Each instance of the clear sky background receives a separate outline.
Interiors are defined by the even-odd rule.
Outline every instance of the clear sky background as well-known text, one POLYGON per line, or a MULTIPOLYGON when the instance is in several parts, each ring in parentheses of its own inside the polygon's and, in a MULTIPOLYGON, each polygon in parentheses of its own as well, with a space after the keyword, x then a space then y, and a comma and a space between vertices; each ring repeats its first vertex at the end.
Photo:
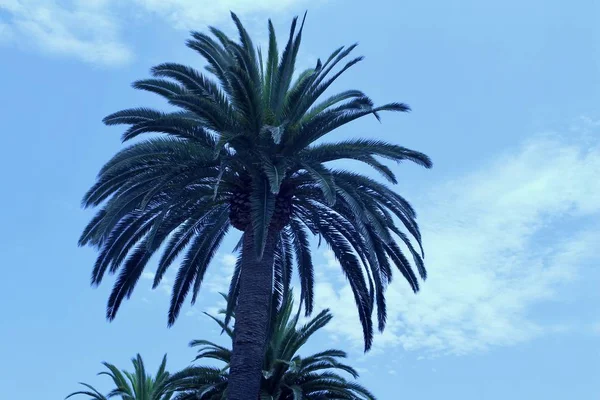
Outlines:
POLYGON ((315 337, 305 352, 333 346, 351 351, 351 362, 361 370, 361 381, 383 400, 403 398, 480 400, 600 398, 600 277, 598 244, 600 235, 600 3, 593 0, 413 1, 289 0, 0 0, 0 49, 1 193, 0 388, 2 399, 60 399, 78 388, 77 381, 89 382, 102 390, 110 389, 105 377, 95 376, 104 360, 130 369, 129 359, 139 351, 153 371, 166 352, 171 372, 186 366, 195 355, 186 345, 191 339, 206 338, 224 341, 201 311, 214 309, 230 275, 233 237, 223 245, 196 307, 186 306, 174 328, 166 329, 169 285, 150 291, 150 280, 143 280, 112 324, 105 321, 104 310, 112 282, 110 278, 97 290, 88 286, 95 251, 76 247, 77 237, 92 213, 80 209, 79 202, 101 166, 120 146, 120 128, 104 128, 100 119, 116 110, 137 106, 162 106, 154 96, 130 89, 131 81, 147 77, 150 66, 172 60, 201 68, 202 60, 183 45, 189 29, 204 30, 209 23, 231 31, 228 9, 236 10, 259 41, 266 37, 266 19, 271 16, 281 37, 285 37, 292 16, 309 9, 299 67, 308 67, 340 45, 358 41, 366 60, 342 78, 336 88, 364 89, 376 102, 403 101, 415 110, 406 115, 384 115, 382 124, 367 118, 339 132, 339 137, 378 137, 428 153, 436 163, 432 171, 409 165, 394 166, 401 180, 397 188, 419 210, 430 276, 419 295, 413 296, 399 276, 389 289, 389 323, 384 335, 377 335, 373 352, 362 355, 361 334, 352 299, 336 263, 326 249, 314 249, 319 270, 316 309, 331 307, 336 317, 328 330, 315 337))

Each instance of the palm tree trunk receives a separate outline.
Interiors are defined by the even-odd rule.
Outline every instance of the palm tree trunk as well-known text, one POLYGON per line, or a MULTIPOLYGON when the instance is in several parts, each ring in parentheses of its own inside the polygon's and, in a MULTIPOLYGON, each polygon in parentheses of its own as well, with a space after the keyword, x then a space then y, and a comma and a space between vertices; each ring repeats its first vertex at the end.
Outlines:
POLYGON ((276 244, 276 234, 270 230, 262 259, 257 261, 252 232, 252 228, 248 228, 244 235, 242 253, 242 266, 240 278, 240 289, 235 314, 235 326, 233 348, 227 392, 229 400, 245 400, 258 398, 267 337, 270 304, 272 295, 274 255, 276 244))

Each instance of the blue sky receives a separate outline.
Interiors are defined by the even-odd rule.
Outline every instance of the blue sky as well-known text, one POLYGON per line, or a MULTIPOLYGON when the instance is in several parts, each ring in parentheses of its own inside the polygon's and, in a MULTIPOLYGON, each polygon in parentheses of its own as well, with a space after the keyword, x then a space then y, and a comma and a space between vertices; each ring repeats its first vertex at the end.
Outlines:
POLYGON ((325 249, 314 249, 318 263, 317 308, 332 307, 335 317, 332 327, 311 341, 307 351, 333 346, 349 350, 363 382, 382 399, 418 397, 422 399, 551 399, 600 397, 600 272, 597 245, 600 241, 600 35, 598 2, 545 0, 378 2, 299 0, 0 0, 0 94, 3 154, 0 160, 3 187, 0 205, 4 229, 0 233, 2 271, 0 343, 2 399, 61 399, 84 381, 108 390, 105 379, 95 376, 104 360, 129 368, 129 359, 139 351, 153 370, 167 351, 171 371, 186 366, 194 355, 186 343, 197 338, 223 340, 201 311, 214 309, 230 272, 233 238, 225 243, 211 270, 202 298, 194 308, 187 306, 173 329, 166 328, 169 285, 150 291, 150 280, 143 280, 113 323, 105 322, 104 311, 111 281, 94 290, 88 284, 95 251, 76 247, 77 237, 91 214, 79 208, 80 199, 104 161, 120 147, 120 129, 103 127, 100 119, 116 110, 141 105, 162 106, 155 97, 131 90, 130 82, 147 76, 150 66, 171 60, 202 68, 201 60, 183 45, 189 29, 203 30, 210 23, 231 31, 228 9, 236 10, 259 41, 266 37, 266 17, 272 17, 280 35, 285 35, 292 16, 309 10, 299 67, 308 66, 340 45, 358 41, 366 60, 341 79, 337 87, 363 89, 378 103, 401 100, 413 106, 412 114, 384 116, 382 125, 367 118, 340 132, 340 136, 380 137, 428 153, 436 165, 430 172, 407 164, 393 168, 401 178, 397 188, 418 210, 426 248, 429 278, 419 295, 413 296, 399 277, 389 288, 389 328, 375 340, 374 351, 364 356, 360 350, 361 335, 351 297, 334 260, 325 249))

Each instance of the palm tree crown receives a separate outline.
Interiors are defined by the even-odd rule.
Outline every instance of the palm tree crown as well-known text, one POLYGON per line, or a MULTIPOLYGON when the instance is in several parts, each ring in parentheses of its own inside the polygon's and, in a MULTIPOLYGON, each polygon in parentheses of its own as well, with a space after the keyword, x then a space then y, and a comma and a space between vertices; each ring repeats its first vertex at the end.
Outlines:
POLYGON ((103 395, 91 385, 84 383, 79 383, 87 389, 69 394, 68 398, 78 395, 85 395, 94 400, 107 400, 114 397, 119 397, 123 400, 171 400, 172 394, 168 386, 170 374, 166 370, 166 363, 167 359, 165 355, 154 378, 147 374, 141 356, 138 354, 132 361, 134 368, 134 372, 121 371, 112 364, 105 362, 102 364, 109 370, 98 373, 98 375, 108 375, 113 381, 115 387, 107 396, 103 395))
MULTIPOLYGON (((316 353, 307 357, 301 357, 298 353, 302 346, 319 330, 325 327, 331 321, 332 316, 329 310, 323 310, 304 325, 299 326, 299 312, 294 315, 291 291, 271 328, 270 338, 263 364, 260 399, 270 400, 319 399, 338 399, 375 400, 374 395, 360 385, 343 377, 340 373, 346 373, 354 379, 358 378, 357 370, 339 361, 347 356, 345 352, 335 349, 330 349, 316 353)), ((195 361, 209 359, 216 360, 225 364, 223 368, 201 366, 187 368, 173 376, 169 385, 174 392, 179 392, 174 400, 204 400, 225 398, 228 380, 228 369, 231 358, 231 349, 206 340, 191 341, 190 346, 199 348, 195 361)), ((233 340, 233 331, 226 326, 224 320, 207 314, 225 330, 233 340)), ((222 309, 221 314, 227 313, 222 309)))
MULTIPOLYGON (((393 172, 381 159, 399 162, 407 160, 429 168, 432 162, 426 155, 385 141, 370 139, 352 139, 335 142, 322 142, 325 135, 350 122, 370 114, 379 120, 381 111, 406 112, 410 107, 399 102, 377 106, 360 90, 348 90, 323 98, 324 93, 334 81, 363 57, 348 58, 357 45, 338 48, 328 58, 293 78, 304 23, 294 19, 284 51, 280 54, 273 26, 269 20, 269 43, 265 59, 235 14, 231 14, 240 36, 238 43, 211 26, 211 35, 194 31, 187 45, 206 59, 208 76, 183 64, 165 63, 152 68, 153 78, 134 82, 133 87, 160 95, 178 109, 167 113, 148 108, 133 108, 117 112, 103 119, 107 125, 129 124, 122 141, 134 140, 145 134, 154 134, 125 148, 106 163, 83 201, 85 207, 102 207, 82 233, 79 244, 96 246, 100 251, 92 273, 92 285, 99 285, 106 272, 120 272, 108 302, 107 317, 113 320, 124 298, 129 298, 151 256, 163 247, 153 285, 158 287, 168 268, 180 254, 184 254, 173 287, 168 323, 172 325, 189 293, 194 304, 210 261, 232 225, 251 240, 257 261, 263 257, 270 239, 274 244, 272 291, 277 295, 276 307, 280 309, 289 287, 294 264, 297 268, 301 285, 301 299, 307 315, 312 312, 314 271, 309 244, 309 234, 316 235, 330 246, 351 286, 364 332, 365 350, 370 348, 373 334, 372 313, 376 310, 380 330, 384 328, 386 319, 385 289, 392 276, 392 266, 396 266, 415 292, 419 289, 418 278, 397 241, 405 245, 421 278, 426 278, 420 235, 415 212, 408 202, 386 185, 363 174, 333 168, 329 162, 346 159, 362 162, 373 168, 392 184, 397 182, 393 172), (417 241, 415 249, 408 234, 417 241)), ((234 309, 238 299, 242 263, 240 258, 230 283, 228 314, 234 309)))

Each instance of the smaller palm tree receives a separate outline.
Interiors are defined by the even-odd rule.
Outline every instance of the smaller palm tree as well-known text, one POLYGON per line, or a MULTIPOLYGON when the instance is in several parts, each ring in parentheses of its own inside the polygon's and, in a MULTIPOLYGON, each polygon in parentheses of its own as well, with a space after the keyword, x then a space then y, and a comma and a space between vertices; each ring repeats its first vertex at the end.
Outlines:
MULTIPOLYGON (((271 332, 263 365, 260 400, 290 400, 305 399, 309 400, 338 399, 376 400, 374 395, 357 383, 345 378, 341 373, 347 373, 354 379, 358 378, 358 374, 354 368, 341 362, 348 355, 341 350, 329 349, 304 358, 297 354, 300 349, 314 333, 326 326, 331 321, 332 316, 329 310, 324 310, 301 327, 298 327, 300 312, 293 314, 293 299, 290 291, 283 306, 271 324, 271 332)), ((178 393, 174 400, 205 400, 226 398, 231 350, 207 340, 195 340, 190 343, 190 347, 199 347, 197 356, 194 361, 209 359, 216 360, 225 364, 222 368, 205 366, 196 366, 187 368, 172 376, 170 386, 172 391, 178 393)), ((226 325, 224 320, 205 313, 217 323, 232 340, 234 331, 226 325)), ((221 314, 227 313, 222 309, 221 314)))
POLYGON ((88 390, 78 391, 70 394, 66 399, 76 395, 87 395, 89 398, 97 400, 107 400, 111 398, 120 396, 122 400, 167 400, 171 399, 172 395, 168 388, 168 384, 170 375, 166 370, 166 365, 167 357, 165 355, 154 378, 146 373, 143 361, 139 353, 132 361, 134 368, 134 373, 120 370, 112 364, 105 362, 102 364, 109 370, 98 373, 98 375, 108 375, 113 381, 115 388, 105 396, 88 383, 79 383, 88 390))

